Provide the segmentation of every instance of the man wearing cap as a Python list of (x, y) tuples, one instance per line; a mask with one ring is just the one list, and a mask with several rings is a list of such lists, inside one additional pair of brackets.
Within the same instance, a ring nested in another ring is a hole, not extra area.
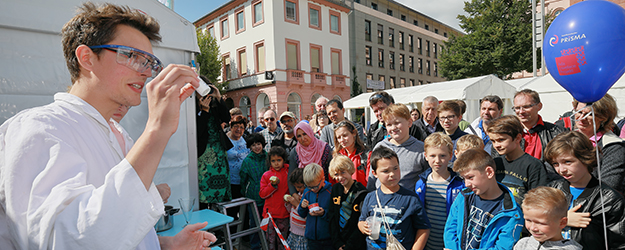
[[(297, 119), (295, 116), (295, 114), (289, 111), (286, 111), (281, 114), (279, 119), (282, 130), (271, 143), (272, 146), (278, 146), (283, 147), (286, 151), (289, 156), (291, 151), (295, 149), (297, 142), (295, 138), (294, 126), (297, 124)], [(287, 163), (288, 165), (288, 159), (286, 159)]]
[(268, 153), (272, 145), (272, 141), (282, 132), (282, 129), (278, 126), (277, 121), (277, 112), (272, 109), (268, 109), (264, 114), (264, 119), (266, 126), (266, 128), (260, 132), (263, 136), (264, 137), (266, 142), (265, 151)]

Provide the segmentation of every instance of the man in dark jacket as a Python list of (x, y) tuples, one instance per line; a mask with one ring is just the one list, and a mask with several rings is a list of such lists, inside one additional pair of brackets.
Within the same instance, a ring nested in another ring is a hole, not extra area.
[[(282, 130), (271, 143), (272, 146), (279, 146), (285, 149), (289, 156), (294, 149), (297, 144), (295, 137), (294, 127), (297, 123), (297, 118), (296, 120), (295, 114), (289, 111), (286, 111), (281, 114), (279, 119)], [(287, 158), (285, 164), (290, 164)]]
[(444, 132), (443, 128), (439, 122), (437, 117), (438, 115), (438, 105), (439, 103), (437, 98), (433, 96), (428, 96), (423, 99), (422, 104), (422, 112), (423, 118), (413, 122), (413, 126), (415, 125), (419, 127), (423, 131), (426, 133), (426, 137), (432, 133), (437, 132)]
[(523, 147), (525, 152), (544, 162), (543, 156), (544, 150), (549, 142), (557, 135), (563, 132), (564, 129), (548, 122), (543, 121), (542, 117), (538, 113), (542, 108), (542, 104), (540, 100), (539, 95), (535, 90), (525, 89), (516, 93), (514, 97), (514, 105), (513, 109), (523, 125), (524, 128), (523, 139), (521, 146)]
[[(382, 115), (382, 111), (387, 108), (390, 104), (394, 104), (394, 100), (392, 96), (387, 93), (383, 91), (378, 91), (372, 95), (369, 99), (370, 106), (375, 114), (377, 121), (370, 126), (366, 136), (366, 146), (369, 148), (374, 148), (376, 144), (384, 139), (387, 135), (386, 127), (384, 125)], [(414, 137), (418, 140), (423, 141), (427, 136), (425, 132), (421, 128), (417, 126), (413, 123), (409, 130), (410, 135)]]

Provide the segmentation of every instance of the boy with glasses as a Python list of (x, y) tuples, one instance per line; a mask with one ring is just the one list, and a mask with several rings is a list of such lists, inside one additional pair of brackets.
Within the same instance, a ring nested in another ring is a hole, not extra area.
[(538, 113), (542, 108), (542, 104), (540, 100), (539, 95), (535, 90), (525, 89), (516, 93), (514, 97), (514, 107), (511, 108), (516, 114), (523, 126), (523, 140), (524, 144), (522, 146), (525, 152), (538, 159), (544, 162), (543, 155), (544, 149), (546, 146), (555, 136), (564, 131), (564, 129), (548, 122), (543, 121), (542, 117)]
[[(54, 103), (21, 112), (0, 127), (0, 193), (0, 249), (159, 249), (178, 248), (186, 249), (206, 247), (216, 239), (212, 234), (199, 230), (206, 226), (206, 222), (187, 226), (175, 237), (158, 237), (153, 227), (164, 212), (163, 202), (153, 182), (154, 176), (170, 136), (177, 130), (181, 105), (199, 85), (198, 76), (191, 67), (180, 65), (169, 65), (165, 69), (152, 53), (152, 42), (160, 42), (159, 25), (155, 19), (138, 10), (116, 5), (85, 3), (80, 8), (78, 14), (61, 29), (63, 49), (73, 85), (68, 93), (56, 93)], [(138, 106), (141, 102), (141, 92), (146, 86), (149, 114), (145, 130), (132, 147), (121, 148), (107, 123), (120, 106)], [(145, 83), (152, 76), (152, 82)]]
[(325, 180), (323, 168), (319, 164), (311, 163), (304, 168), (303, 177), (306, 186), (298, 211), (299, 216), (306, 219), (305, 235), (309, 249), (333, 249), (333, 246), (330, 234), (328, 209), (331, 201), (331, 193), (332, 185)]
[[(461, 106), (455, 101), (443, 101), (438, 107), (438, 119), (443, 128), (445, 132), (451, 139), (453, 143), (454, 149), (455, 151), (456, 147), (456, 143), (458, 139), (463, 136), (468, 134), (459, 128), (459, 123), (462, 119)], [(455, 160), (455, 155), (451, 159), (452, 164)]]

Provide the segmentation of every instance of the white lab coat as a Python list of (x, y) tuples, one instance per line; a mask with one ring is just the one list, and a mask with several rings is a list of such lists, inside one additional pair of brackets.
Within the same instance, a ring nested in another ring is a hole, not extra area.
[(158, 239), (153, 227), (164, 210), (164, 204), (154, 184), (147, 190), (128, 161), (124, 159), (124, 153), (133, 145), (129, 141), (123, 151), (107, 122), (95, 108), (76, 96), (65, 93), (57, 93), (52, 104), (23, 111), (5, 122), (0, 129), (0, 249), (159, 249)]

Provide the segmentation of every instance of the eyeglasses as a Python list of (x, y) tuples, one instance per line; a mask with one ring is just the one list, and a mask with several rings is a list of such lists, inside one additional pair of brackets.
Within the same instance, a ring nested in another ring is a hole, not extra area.
[(381, 94), (376, 94), (371, 96), (370, 96), (369, 100), (370, 104), (371, 102), (375, 102), (374, 104), (378, 102), (379, 101), (383, 101), (381, 102), (387, 103), (389, 99)]
[(142, 73), (147, 70), (151, 70), (151, 77), (155, 77), (163, 70), (163, 66), (160, 60), (155, 56), (147, 52), (134, 48), (126, 46), (120, 45), (115, 45), (107, 44), (105, 45), (89, 46), (90, 49), (104, 49), (118, 53), (117, 54), (116, 62), (136, 71)]
[(535, 106), (539, 104), (538, 103), (534, 103), (534, 104), (522, 106), (515, 106), (511, 108), (513, 111), (517, 112), (522, 111), (520, 110), (526, 111)]
[(320, 181), (317, 185), (312, 187), (310, 186), (305, 185), (308, 187), (306, 188), (309, 188), (311, 190), (315, 190), (319, 189), (321, 185), (323, 182), (323, 181), (324, 180)]
[(264, 118), (265, 121), (275, 121), (275, 118), (271, 117), (269, 118)]
[(457, 117), (455, 116), (457, 115), (449, 115), (451, 116), (443, 117), (439, 117), (439, 119), (440, 121), (451, 120)]

